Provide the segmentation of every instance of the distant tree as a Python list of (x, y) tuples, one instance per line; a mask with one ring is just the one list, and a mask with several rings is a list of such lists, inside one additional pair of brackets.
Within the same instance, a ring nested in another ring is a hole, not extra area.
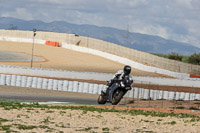
[(192, 54), (188, 59), (188, 62), (193, 64), (200, 65), (200, 53), (196, 54), (198, 53), (196, 53)]
[(183, 56), (180, 55), (174, 52), (173, 52), (167, 56), (169, 57), (167, 58), (175, 60), (182, 61)]
[(10, 24), (8, 29), (11, 30), (18, 30), (18, 26), (14, 26), (13, 24)]

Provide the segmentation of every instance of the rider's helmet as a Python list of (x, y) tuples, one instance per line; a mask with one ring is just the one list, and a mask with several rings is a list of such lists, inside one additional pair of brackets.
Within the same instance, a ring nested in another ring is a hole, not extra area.
[(129, 65), (125, 65), (123, 70), (125, 75), (127, 75), (131, 73), (131, 67)]

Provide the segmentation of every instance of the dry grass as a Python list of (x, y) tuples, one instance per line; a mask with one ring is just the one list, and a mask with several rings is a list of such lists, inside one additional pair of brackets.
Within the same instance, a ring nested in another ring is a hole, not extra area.
[(118, 110), (114, 108), (109, 109), (97, 108), (86, 106), (74, 106), (69, 105), (65, 106), (52, 106), (38, 105), (37, 103), (33, 105), (22, 105), (18, 103), (0, 102), (0, 131), (11, 132), (74, 132), (128, 132), (126, 133), (135, 132), (160, 132), (200, 132), (199, 123), (200, 119), (199, 116), (195, 116), (191, 115), (183, 114), (163, 113), (147, 112), (139, 110)]

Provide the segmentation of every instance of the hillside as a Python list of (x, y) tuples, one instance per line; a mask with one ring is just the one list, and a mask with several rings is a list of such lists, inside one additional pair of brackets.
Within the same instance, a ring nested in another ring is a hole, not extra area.
[(190, 55), (194, 53), (195, 52), (199, 52), (200, 48), (195, 47), (191, 45), (170, 40), (167, 40), (158, 36), (154, 36), (150, 35), (136, 33), (130, 32), (128, 38), (128, 42), (127, 44), (126, 34), (127, 34), (125, 30), (121, 30), (109, 27), (100, 27), (92, 25), (81, 25), (73, 24), (61, 21), (56, 21), (48, 23), (36, 20), (27, 21), (13, 18), (4, 17), (0, 17), (0, 29), (11, 29), (15, 28), (21, 30), (31, 30), (34, 28), (41, 31), (50, 31), (66, 33), (75, 33), (82, 36), (87, 36), (100, 39), (103, 40), (114, 43), (131, 48), (142, 51), (151, 53), (155, 53), (168, 54), (172, 52), (174, 52), (178, 53), (182, 55)]

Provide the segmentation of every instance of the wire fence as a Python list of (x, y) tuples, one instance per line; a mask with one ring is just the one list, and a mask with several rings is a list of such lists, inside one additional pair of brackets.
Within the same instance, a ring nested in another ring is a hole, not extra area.
[(149, 83), (142, 83), (140, 84), (136, 84), (134, 88), (126, 94), (120, 104), (125, 105), (142, 108), (162, 108), (181, 109), (185, 109), (200, 110), (200, 88), (192, 87), (171, 86), (169, 86), (153, 85)]

